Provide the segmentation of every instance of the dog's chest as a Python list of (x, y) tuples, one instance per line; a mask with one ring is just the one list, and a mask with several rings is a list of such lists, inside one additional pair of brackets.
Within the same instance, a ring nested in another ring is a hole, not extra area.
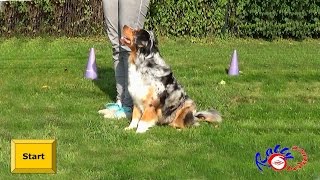
[(128, 88), (129, 92), (136, 105), (141, 106), (142, 106), (142, 101), (146, 96), (147, 95), (150, 88), (150, 84), (148, 83), (144, 77), (144, 73), (143, 75), (140, 71), (139, 72), (135, 64), (131, 64), (129, 65), (128, 74), (129, 83)]
[(153, 90), (158, 95), (162, 93), (165, 89), (164, 85), (159, 79), (157, 76), (155, 76), (157, 70), (154, 68), (148, 68), (148, 67), (141, 64), (135, 65), (137, 64), (129, 64), (129, 70), (128, 74), (129, 78), (129, 84), (128, 89), (134, 101), (137, 102), (142, 101), (143, 98), (144, 100), (150, 90)]

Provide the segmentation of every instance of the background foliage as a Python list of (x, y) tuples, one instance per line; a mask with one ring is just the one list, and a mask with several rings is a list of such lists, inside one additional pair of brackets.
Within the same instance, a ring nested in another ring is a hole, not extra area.
[(169, 35), (180, 36), (189, 35), (197, 37), (202, 36), (214, 35), (221, 34), (225, 21), (225, 15), (227, 0), (163, 0), (152, 0), (149, 16), (146, 26), (151, 28), (163, 35)]
[[(151, 0), (151, 3), (146, 24), (146, 28), (153, 29), (159, 34), (166, 36), (191, 36), (198, 37), (228, 35), (244, 37), (265, 38), (275, 38), (279, 37), (288, 38), (302, 38), (309, 37), (318, 38), (320, 35), (320, 1), (314, 0), (270, 0), (266, 1), (250, 0)], [(105, 33), (105, 27), (101, 0), (35, 0), (28, 2), (6, 2), (2, 3), (2, 10), (0, 14), (0, 32), (2, 36), (24, 35), (33, 36), (45, 34), (61, 36), (77, 36), (100, 35)]]
[(297, 38), (314, 37), (319, 37), (320, 31), (320, 1), (316, 0), (270, 0), (266, 1), (250, 0), (235, 0), (236, 7), (235, 8), (235, 20), (233, 28), (236, 28), (237, 34), (242, 36), (274, 38), (275, 37), (293, 37)]
[(101, 0), (32, 0), (34, 1), (22, 2), (5, 2), (3, 5), (0, 21), (1, 33), (7, 36), (20, 34), (27, 35), (37, 35), (41, 34), (60, 35), (74, 36), (95, 35), (103, 33), (104, 30), (103, 25), (103, 13)]

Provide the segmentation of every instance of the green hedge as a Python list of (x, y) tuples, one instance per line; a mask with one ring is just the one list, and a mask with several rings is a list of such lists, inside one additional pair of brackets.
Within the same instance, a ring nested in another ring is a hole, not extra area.
[(236, 2), (236, 18), (234, 24), (237, 31), (236, 33), (241, 36), (274, 38), (279, 37), (291, 37), (296, 38), (315, 37), (319, 37), (320, 33), (320, 0), (269, 0), (265, 1), (255, 0), (240, 0)]
[[(146, 28), (153, 29), (159, 34), (167, 36), (191, 36), (198, 37), (227, 35), (244, 37), (265, 38), (278, 38), (276, 37), (291, 38), (320, 37), (320, 0), (268, 0), (264, 1), (256, 0), (151, 0), (151, 4), (146, 24)], [(101, 0), (34, 0), (29, 2), (4, 2), (3, 10), (0, 14), (0, 32), (2, 36), (24, 35), (33, 36), (44, 34), (62, 36), (77, 36), (100, 35), (105, 33), (105, 27)]]
[(225, 21), (226, 6), (228, 2), (227, 0), (153, 0), (151, 3), (151, 7), (149, 13), (148, 20), (145, 27), (153, 29), (159, 33), (163, 35), (186, 36), (184, 35), (199, 37), (208, 36), (212, 36), (221, 34)]
[(33, 1), (19, 2), (13, 1), (4, 3), (2, 12), (0, 15), (0, 33), (5, 36), (18, 35), (38, 35), (42, 34), (74, 36), (97, 35), (104, 32), (102, 2), (98, 0), (31, 0)]

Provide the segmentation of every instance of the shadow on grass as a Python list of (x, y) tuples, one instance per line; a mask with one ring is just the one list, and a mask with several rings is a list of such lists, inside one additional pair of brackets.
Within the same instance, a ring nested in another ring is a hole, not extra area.
[(107, 99), (109, 99), (113, 101), (115, 101), (116, 97), (116, 90), (114, 70), (112, 68), (106, 67), (97, 67), (98, 69), (98, 79), (92, 82), (103, 92), (106, 94)]

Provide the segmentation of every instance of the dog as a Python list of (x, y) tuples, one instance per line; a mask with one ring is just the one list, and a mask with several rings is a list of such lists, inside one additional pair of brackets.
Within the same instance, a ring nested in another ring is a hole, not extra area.
[(206, 121), (212, 123), (220, 123), (222, 120), (221, 115), (215, 110), (196, 112), (196, 106), (193, 100), (189, 98), (183, 87), (179, 84), (174, 76), (170, 66), (165, 63), (159, 52), (157, 40), (153, 32), (142, 29), (134, 29), (126, 25), (123, 28), (123, 36), (120, 41), (122, 45), (128, 46), (131, 50), (128, 61), (128, 90), (133, 100), (133, 106), (132, 119), (129, 126), (124, 129), (128, 130), (135, 129), (137, 133), (143, 133), (157, 124), (169, 125), (175, 128), (181, 129), (193, 125), (197, 125), (199, 121)]

